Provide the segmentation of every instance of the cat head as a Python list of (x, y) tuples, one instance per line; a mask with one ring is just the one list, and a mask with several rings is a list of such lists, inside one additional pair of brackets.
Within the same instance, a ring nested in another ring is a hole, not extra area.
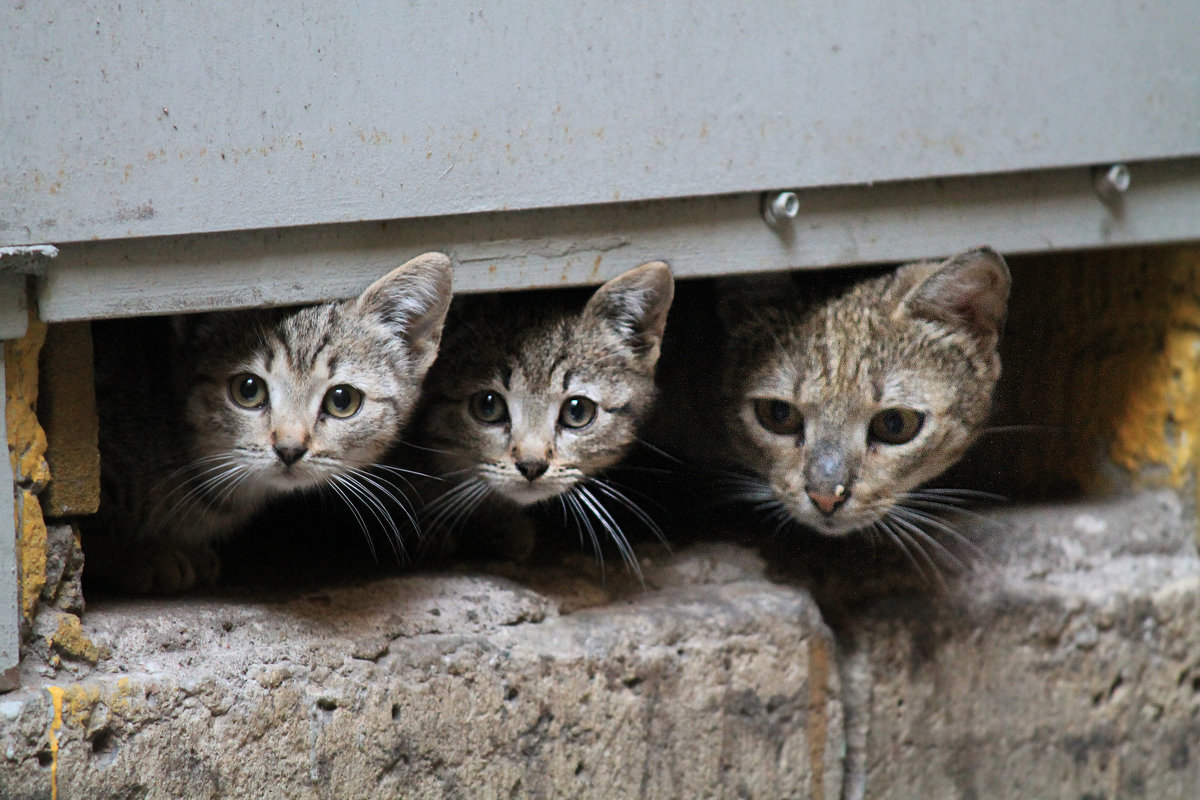
[(376, 463), (397, 437), (414, 408), (422, 381), (437, 353), (443, 323), (450, 303), (452, 274), (449, 261), (443, 254), (429, 253), (411, 260), (376, 281), (355, 299), (302, 308), (218, 313), (179, 318), (178, 358), (184, 367), (179, 390), (186, 399), (186, 420), (203, 469), (228, 469), (228, 481), (217, 489), (249, 498), (321, 485), (335, 476)]
[(762, 480), (763, 501), (779, 504), (795, 520), (826, 534), (842, 534), (873, 526), (908, 492), (931, 480), (955, 463), (978, 435), (989, 414), (992, 392), (1001, 371), (997, 347), (1005, 318), (1010, 279), (1005, 261), (987, 248), (962, 253), (942, 262), (920, 262), (899, 267), (891, 274), (858, 282), (839, 296), (765, 300), (753, 309), (742, 298), (721, 309), (727, 329), (726, 368), (722, 390), (726, 442), (735, 464)]
[(458, 299), (452, 308), (442, 354), (426, 382), (426, 405), (418, 425), (422, 442), (432, 449), (440, 471), (457, 479), (477, 479), (496, 495), (523, 507), (566, 493), (575, 483), (616, 463), (635, 439), (637, 426), (647, 414), (655, 396), (654, 373), (673, 292), (673, 279), (666, 264), (654, 262), (632, 269), (600, 286), (585, 302), (562, 293)]

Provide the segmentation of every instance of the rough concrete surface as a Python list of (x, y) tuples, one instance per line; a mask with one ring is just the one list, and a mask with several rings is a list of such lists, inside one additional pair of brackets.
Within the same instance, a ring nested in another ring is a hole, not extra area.
[(1001, 525), (982, 541), (988, 561), (943, 601), (887, 598), (851, 612), (838, 625), (843, 650), (849, 743), (847, 798), (1067, 798), (1071, 800), (1190, 799), (1200, 797), (1200, 567), (1193, 542), (1195, 521), (1172, 492), (1148, 492), (1099, 503), (1047, 505), (995, 514)]
[(479, 574), (418, 575), (288, 595), (108, 602), (84, 615), (85, 632), (108, 656), (94, 670), (78, 663), (51, 676), (27, 668), (24, 690), (0, 698), (0, 797), (48, 798), (55, 782), (59, 798), (656, 797), (839, 797), (842, 780), (842, 712), (832, 636), (806, 592), (764, 581), (762, 563), (746, 549), (719, 544), (698, 546), (674, 556), (644, 554), (647, 589), (628, 579), (597, 581), (590, 567), (522, 568), (512, 578)]
[[(1195, 517), (1173, 491), (1144, 491), (1109, 499), (998, 509), (960, 521), (960, 529), (982, 547), (974, 569), (940, 589), (934, 581), (868, 581), (855, 562), (825, 564), (843, 575), (841, 586), (780, 576), (747, 547), (710, 542), (667, 553), (643, 547), (647, 587), (611, 571), (603, 583), (587, 558), (556, 566), (521, 566), (388, 578), (320, 589), (99, 604), (87, 610), (82, 631), (108, 656), (95, 667), (64, 657), (58, 672), (27, 663), (24, 690), (0, 697), (0, 798), (46, 798), (55, 779), (62, 798), (644, 797), (649, 798), (1029, 798), (1193, 800), (1200, 782), (1200, 563), (1194, 545)], [(805, 585), (825, 604), (820, 614)]]

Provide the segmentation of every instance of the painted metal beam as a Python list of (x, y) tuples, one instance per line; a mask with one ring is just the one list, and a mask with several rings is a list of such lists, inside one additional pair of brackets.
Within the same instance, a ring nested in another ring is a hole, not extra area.
[(434, 249), (448, 252), (456, 263), (456, 290), (470, 292), (598, 283), (643, 260), (666, 259), (680, 277), (895, 261), (942, 255), (985, 242), (1008, 254), (1200, 239), (1200, 158), (1130, 164), (1130, 184), (1126, 192), (1098, 192), (1092, 168), (797, 191), (798, 215), (771, 226), (763, 219), (762, 195), (756, 194), (370, 223), (360, 223), (63, 245), (38, 283), (41, 318), (53, 321), (311, 302), (356, 294), (373, 279), (417, 253)]

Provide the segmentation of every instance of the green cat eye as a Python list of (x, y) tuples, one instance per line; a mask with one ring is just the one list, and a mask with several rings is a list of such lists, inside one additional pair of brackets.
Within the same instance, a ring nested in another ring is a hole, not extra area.
[(770, 432), (779, 435), (797, 435), (803, 432), (804, 420), (800, 410), (791, 404), (779, 399), (754, 399), (754, 408), (757, 419), (762, 426)]
[(584, 396), (571, 396), (563, 404), (560, 411), (559, 420), (563, 426), (576, 429), (585, 427), (595, 419), (597, 412), (597, 406), (596, 402)]
[(323, 400), (322, 407), (323, 411), (333, 417), (343, 419), (348, 418), (356, 414), (361, 407), (363, 399), (363, 393), (356, 388), (347, 384), (343, 384), (335, 386), (328, 390)]
[(265, 407), (268, 401), (268, 392), (265, 380), (251, 373), (243, 373), (231, 378), (229, 385), (229, 394), (234, 403), (242, 408), (255, 409)]
[(897, 407), (882, 410), (873, 417), (869, 425), (869, 440), (892, 445), (904, 444), (912, 440), (922, 429), (925, 418), (924, 413), (908, 408)]
[(497, 392), (483, 391), (472, 395), (469, 402), (469, 408), (472, 415), (479, 421), (491, 424), (504, 422), (508, 420), (508, 411), (506, 403), (502, 395)]

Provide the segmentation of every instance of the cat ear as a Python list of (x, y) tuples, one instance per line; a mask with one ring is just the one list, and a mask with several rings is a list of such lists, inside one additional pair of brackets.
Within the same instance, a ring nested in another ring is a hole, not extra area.
[(669, 268), (664, 262), (650, 262), (625, 272), (600, 286), (586, 304), (582, 317), (585, 324), (597, 324), (610, 333), (615, 333), (622, 343), (632, 348), (651, 367), (657, 362), (661, 342), (674, 292), (674, 281)]
[(956, 255), (939, 264), (920, 263), (900, 267), (896, 276), (899, 283), (915, 279), (915, 285), (907, 291), (897, 310), (916, 317), (950, 324), (965, 329), (987, 347), (994, 347), (1003, 331), (1011, 282), (1009, 270), (1003, 258), (991, 248), (983, 247)]
[(439, 347), (443, 326), (452, 295), (452, 269), (450, 259), (444, 254), (432, 252), (420, 255), (393, 270), (368, 287), (354, 302), (357, 309), (362, 314), (376, 316), (398, 336), (407, 342), (416, 362), (418, 374), (423, 374), (434, 361)]

